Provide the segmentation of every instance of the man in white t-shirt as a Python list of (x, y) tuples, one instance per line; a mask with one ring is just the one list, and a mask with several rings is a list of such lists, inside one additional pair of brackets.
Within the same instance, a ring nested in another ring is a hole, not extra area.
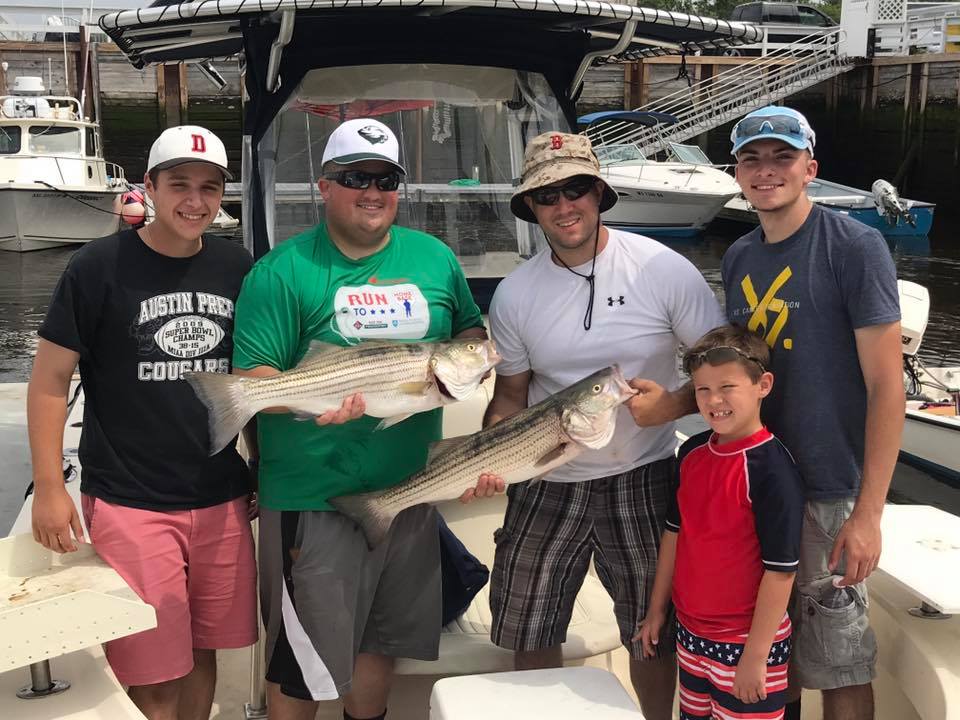
[[(515, 216), (540, 226), (550, 245), (502, 280), (494, 296), (489, 315), (491, 331), (503, 359), (497, 369), (496, 388), (483, 423), (494, 424), (604, 366), (617, 362), (640, 393), (620, 410), (615, 435), (605, 448), (585, 453), (546, 476), (547, 482), (511, 485), (503, 527), (495, 533), (496, 553), (491, 581), (492, 641), (515, 652), (516, 669), (558, 667), (575, 599), (592, 558), (600, 578), (614, 600), (621, 638), (631, 655), (631, 677), (647, 720), (665, 720), (670, 717), (676, 678), (672, 622), (667, 623), (657, 659), (644, 660), (641, 646), (631, 640), (647, 609), (674, 471), (676, 440), (673, 420), (697, 410), (691, 387), (680, 383), (677, 356), (679, 344), (690, 345), (725, 320), (718, 303), (699, 271), (685, 258), (650, 238), (603, 227), (599, 215), (616, 203), (617, 193), (604, 181), (588, 138), (556, 132), (539, 135), (526, 148), (522, 182), (510, 202)], [(464, 501), (503, 489), (502, 479), (487, 474), (463, 496)]]

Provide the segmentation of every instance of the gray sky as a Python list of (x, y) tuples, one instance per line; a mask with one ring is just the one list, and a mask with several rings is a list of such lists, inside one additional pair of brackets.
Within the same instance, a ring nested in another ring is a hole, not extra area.
[(62, 5), (60, 0), (0, 0), (0, 15), (12, 21), (15, 17), (18, 21), (42, 22), (44, 18), (52, 15), (57, 16), (61, 15), (61, 6), (66, 16), (79, 19), (83, 10), (89, 11), (93, 7), (93, 17), (98, 17), (105, 13), (117, 10), (132, 9), (149, 6), (150, 0), (92, 0), (63, 0)]

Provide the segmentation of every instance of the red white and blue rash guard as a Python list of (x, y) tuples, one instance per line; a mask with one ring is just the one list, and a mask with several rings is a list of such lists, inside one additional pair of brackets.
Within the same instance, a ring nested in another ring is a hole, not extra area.
[(679, 532), (673, 581), (673, 599), (680, 622), (696, 635), (709, 637), (749, 632), (763, 571), (795, 572), (798, 565), (804, 498), (802, 481), (790, 453), (765, 427), (745, 439), (720, 445), (712, 431), (691, 438), (679, 448), (680, 476), (679, 488), (667, 511), (666, 530)]

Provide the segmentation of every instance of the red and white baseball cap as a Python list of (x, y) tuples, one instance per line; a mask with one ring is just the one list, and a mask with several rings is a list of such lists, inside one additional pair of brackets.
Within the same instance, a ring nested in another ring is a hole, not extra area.
[(368, 160), (379, 160), (384, 161), (395, 167), (400, 173), (405, 174), (405, 169), (399, 162), (399, 143), (392, 130), (387, 126), (379, 121), (367, 118), (359, 118), (344, 122), (333, 131), (327, 141), (322, 157), (321, 165), (325, 165), (329, 162), (334, 162), (340, 165), (347, 165)]
[(160, 134), (151, 147), (148, 160), (147, 171), (168, 169), (182, 164), (194, 162), (206, 162), (219, 168), (227, 180), (234, 180), (227, 168), (227, 156), (223, 142), (211, 131), (203, 127), (186, 125), (169, 128)]

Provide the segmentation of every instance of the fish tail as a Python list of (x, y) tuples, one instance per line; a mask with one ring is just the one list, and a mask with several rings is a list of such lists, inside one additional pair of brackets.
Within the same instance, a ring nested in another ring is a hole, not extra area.
[(228, 445), (238, 434), (255, 413), (247, 396), (245, 385), (246, 379), (234, 375), (212, 372), (188, 372), (183, 375), (201, 401), (207, 407), (210, 448), (210, 456), (215, 455)]
[(383, 508), (379, 502), (381, 493), (377, 492), (348, 495), (328, 499), (329, 504), (339, 512), (352, 520), (361, 527), (370, 549), (374, 549), (382, 543), (389, 530), (395, 515)]

